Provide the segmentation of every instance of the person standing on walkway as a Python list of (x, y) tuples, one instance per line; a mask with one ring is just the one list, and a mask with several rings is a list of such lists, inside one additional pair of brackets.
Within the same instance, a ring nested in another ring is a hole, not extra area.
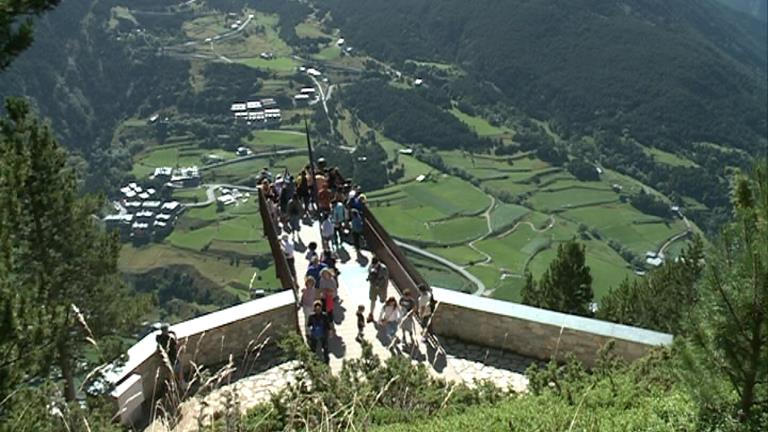
[(420, 294), (418, 300), (418, 315), (422, 322), (423, 328), (422, 340), (426, 342), (428, 333), (431, 331), (431, 324), (433, 309), (432, 305), (433, 301), (432, 293), (428, 286), (423, 284), (419, 286)]
[(360, 256), (360, 250), (361, 246), (360, 241), (363, 234), (364, 228), (364, 223), (361, 215), (359, 211), (353, 209), (351, 212), (351, 229), (353, 240), (353, 244), (357, 255)]
[(390, 297), (386, 302), (381, 312), (379, 320), (385, 331), (387, 345), (393, 343), (397, 338), (397, 327), (401, 317), (399, 308), (397, 302), (394, 297)]
[(330, 214), (323, 214), (321, 217), (322, 223), (321, 221), (320, 228), (322, 244), (324, 250), (330, 250), (332, 241), (334, 236), (335, 229)]
[(309, 184), (307, 178), (307, 172), (305, 168), (298, 175), (296, 179), (297, 182), (296, 193), (303, 205), (302, 210), (302, 217), (308, 213), (310, 202), (310, 189)]
[(310, 242), (307, 247), (307, 250), (305, 254), (305, 259), (310, 262), (311, 262), (313, 258), (318, 258), (317, 247), (318, 246), (316, 242)]
[(324, 308), (329, 317), (333, 318), (334, 301), (337, 296), (338, 285), (335, 279), (334, 271), (331, 269), (326, 267), (321, 270), (320, 275), (320, 279), (318, 287), (322, 294), (322, 298), (324, 302)]
[(332, 209), (332, 221), (334, 225), (334, 230), (333, 243), (336, 251), (338, 251), (341, 246), (343, 242), (343, 229), (346, 222), (346, 210), (342, 200), (336, 199), (333, 204)]
[(368, 272), (369, 290), (370, 308), (368, 318), (369, 323), (373, 321), (375, 306), (377, 298), (383, 303), (387, 297), (387, 290), (389, 281), (388, 268), (376, 257), (372, 257)]
[(301, 230), (301, 219), (304, 211), (302, 203), (300, 198), (294, 194), (288, 202), (287, 207), (287, 212), (288, 222), (289, 228), (293, 236), (294, 241), (297, 241), (299, 238), (299, 234)]
[(399, 301), (400, 310), (402, 317), (402, 322), (401, 327), (403, 336), (402, 340), (403, 344), (406, 344), (406, 333), (410, 335), (411, 344), (415, 346), (415, 341), (413, 333), (414, 327), (415, 301), (411, 295), (411, 290), (406, 288), (403, 292), (403, 294)]
[(328, 267), (325, 264), (320, 262), (316, 254), (311, 260), (307, 268), (305, 276), (311, 276), (315, 281), (317, 286), (319, 286), (320, 279), (322, 270)]
[(316, 285), (315, 281), (311, 276), (306, 276), (304, 282), (304, 287), (301, 294), (301, 306), (304, 314), (305, 320), (305, 325), (308, 325), (310, 315), (313, 313), (313, 305), (316, 300), (317, 296), (315, 287)]
[(324, 313), (322, 309), (322, 304), (319, 300), (314, 302), (313, 307), (313, 313), (309, 316), (307, 328), (307, 333), (309, 336), (309, 346), (313, 353), (317, 353), (318, 343), (322, 351), (322, 359), (327, 364), (329, 363), (328, 338), (330, 327), (330, 321), (327, 314)]
[(169, 329), (169, 324), (163, 322), (160, 326), (160, 332), (156, 337), (156, 341), (159, 351), (167, 356), (173, 378), (177, 384), (181, 384), (183, 379), (181, 364), (178, 360), (178, 353), (179, 349), (177, 336), (175, 332)]
[(362, 342), (364, 339), (364, 330), (366, 322), (364, 313), (365, 311), (364, 305), (359, 305), (357, 309), (356, 314), (358, 332), (355, 340), (358, 342)]
[(281, 239), (280, 246), (288, 264), (290, 272), (294, 279), (296, 279), (296, 274), (294, 252), (294, 244), (290, 239), (288, 234), (282, 234)]

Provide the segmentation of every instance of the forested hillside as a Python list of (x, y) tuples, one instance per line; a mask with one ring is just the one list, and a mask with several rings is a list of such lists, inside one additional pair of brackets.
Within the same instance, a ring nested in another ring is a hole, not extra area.
[(584, 135), (600, 129), (627, 132), (644, 143), (671, 150), (699, 141), (714, 142), (754, 152), (764, 148), (766, 129), (766, 82), (760, 78), (766, 71), (765, 27), (744, 18), (711, 1), (630, 1), (619, 3), (591, 0), (560, 2), (550, 0), (501, 2), (484, 0), (470, 4), (459, 0), (436, 2), (425, 0), (398, 0), (383, 2), (368, 0), (330, 0), (329, 4), (335, 22), (345, 33), (372, 54), (401, 64), (408, 59), (460, 64), (478, 79), (488, 79), (501, 89), (509, 100), (539, 118), (554, 118), (561, 130)]
[(723, 4), (750, 15), (764, 22), (768, 21), (768, 0), (718, 0)]
[[(35, 42), (4, 74), (0, 84), (0, 96), (22, 95), (30, 97), (42, 114), (51, 120), (57, 135), (74, 154), (88, 164), (87, 172), (82, 173), (89, 190), (103, 190), (130, 166), (130, 156), (125, 148), (111, 144), (112, 135), (119, 121), (128, 115), (144, 107), (145, 111), (172, 101), (176, 94), (188, 86), (188, 65), (172, 58), (157, 56), (150, 49), (131, 51), (109, 34), (103, 20), (95, 17), (109, 17), (113, 1), (78, 1), (65, 3), (39, 20), (36, 27)], [(155, 2), (144, 1), (148, 5)]]

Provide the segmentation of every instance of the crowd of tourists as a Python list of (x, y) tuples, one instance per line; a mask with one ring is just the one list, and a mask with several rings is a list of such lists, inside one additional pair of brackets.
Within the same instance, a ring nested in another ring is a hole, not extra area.
[[(352, 243), (358, 262), (365, 263), (361, 250), (364, 240), (364, 208), (367, 201), (361, 189), (345, 179), (337, 168), (328, 168), (321, 157), (314, 171), (308, 165), (294, 177), (286, 171), (273, 177), (266, 167), (259, 176), (259, 186), (269, 205), (271, 216), (283, 232), (280, 236), (280, 245), (292, 275), (302, 287), (299, 306), (303, 309), (310, 348), (314, 351), (320, 350), (324, 362), (329, 362), (328, 339), (335, 336), (335, 310), (339, 302), (337, 261), (348, 256), (343, 244)], [(420, 287), (420, 293), (404, 292), (399, 301), (393, 296), (388, 296), (389, 270), (377, 257), (373, 257), (368, 268), (368, 277), (370, 305), (366, 315), (365, 305), (359, 305), (356, 312), (358, 332), (356, 340), (362, 343), (366, 324), (374, 324), (383, 334), (385, 342), (389, 347), (401, 340), (405, 346), (409, 335), (411, 344), (415, 344), (414, 333), (417, 316), (427, 326), (430, 321), (432, 306), (431, 292), (427, 286)], [(304, 245), (301, 238), (302, 224), (319, 221), (321, 243), (313, 242)], [(299, 245), (303, 248), (304, 258), (307, 262), (307, 269), (304, 275), (296, 275), (296, 256)], [(377, 302), (383, 303), (378, 318), (374, 319)], [(402, 340), (397, 335), (398, 328), (402, 330)]]

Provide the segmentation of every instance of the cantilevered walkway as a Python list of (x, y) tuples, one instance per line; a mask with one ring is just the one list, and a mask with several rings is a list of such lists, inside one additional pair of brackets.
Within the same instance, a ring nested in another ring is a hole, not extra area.
[[(357, 331), (356, 312), (358, 305), (363, 305), (368, 315), (370, 306), (367, 268), (374, 253), (389, 269), (390, 279), (387, 296), (394, 296), (398, 300), (405, 289), (418, 294), (418, 284), (427, 284), (407, 260), (394, 242), (366, 209), (365, 214), (364, 247), (358, 256), (351, 245), (345, 244), (338, 253), (340, 258), (337, 262), (339, 288), (338, 292), (339, 300), (334, 310), (335, 334), (329, 338), (330, 366), (334, 372), (339, 372), (344, 360), (361, 357), (362, 345), (356, 341)], [(469, 345), (428, 334), (426, 341), (421, 338), (423, 330), (416, 319), (415, 343), (402, 344), (402, 340), (390, 344), (378, 323), (367, 323), (364, 332), (365, 339), (372, 345), (374, 353), (383, 360), (393, 355), (406, 356), (417, 362), (425, 363), (434, 375), (453, 381), (461, 381), (471, 385), (475, 380), (492, 379), (498, 386), (522, 392), (528, 384), (523, 372), (531, 361), (523, 357), (501, 351)], [(318, 221), (311, 224), (304, 223), (300, 232), (300, 241), (296, 244), (295, 265), (299, 281), (291, 279), (286, 263), (278, 244), (272, 249), (276, 263), (278, 276), (286, 287), (290, 286), (296, 294), (297, 304), (300, 297), (300, 289), (308, 264), (302, 253), (311, 241), (322, 245)], [(271, 243), (276, 242), (282, 231), (269, 208), (272, 204), (264, 201), (260, 194), (260, 205), (265, 233)], [(301, 333), (305, 333), (305, 318), (302, 308), (297, 308), (297, 320)], [(377, 301), (374, 318), (378, 318), (383, 304)], [(402, 339), (402, 332), (398, 329), (398, 335)], [(488, 362), (490, 356), (496, 362)]]

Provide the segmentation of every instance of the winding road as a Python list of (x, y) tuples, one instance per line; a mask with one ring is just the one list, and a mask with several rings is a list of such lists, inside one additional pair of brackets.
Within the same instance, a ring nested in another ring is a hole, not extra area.
[(509, 235), (515, 231), (521, 225), (528, 225), (532, 231), (540, 233), (545, 232), (552, 228), (555, 224), (555, 220), (553, 216), (549, 214), (548, 218), (549, 222), (548, 225), (540, 229), (535, 227), (532, 222), (528, 221), (523, 221), (516, 223), (513, 227), (497, 236), (497, 238), (503, 238)]
[(478, 278), (467, 271), (466, 271), (464, 267), (459, 266), (452, 262), (442, 257), (420, 248), (397, 240), (393, 240), (397, 245), (414, 253), (421, 255), (444, 265), (457, 272), (477, 286), (476, 296), (480, 292), (484, 292), (486, 288), (485, 284)]
[(250, 187), (241, 185), (223, 184), (216, 183), (218, 184), (207, 184), (201, 185), (206, 188), (206, 201), (194, 203), (186, 203), (182, 205), (187, 208), (200, 208), (205, 207), (212, 204), (216, 200), (215, 193), (216, 189), (221, 188), (237, 189), (237, 190), (249, 192), (257, 192), (258, 188), (254, 187)]
[(309, 74), (309, 76), (317, 88), (320, 94), (320, 98), (325, 114), (330, 126), (332, 132), (334, 130), (327, 105), (327, 100), (331, 97), (333, 89), (333, 85), (329, 85), (327, 98), (323, 90), (321, 83), (317, 80), (315, 76)]
[(281, 150), (266, 152), (261, 152), (239, 157), (232, 159), (205, 165), (199, 168), (200, 171), (204, 171), (246, 161), (263, 157), (274, 156), (280, 156), (304, 153), (307, 151), (303, 149), (284, 149), (286, 150)]
[(682, 220), (686, 226), (686, 230), (672, 237), (665, 242), (658, 250), (658, 255), (664, 256), (666, 249), (672, 244), (681, 239), (686, 237), (692, 233), (691, 225), (687, 218), (683, 215), (681, 211), (676, 211), (677, 214)]

